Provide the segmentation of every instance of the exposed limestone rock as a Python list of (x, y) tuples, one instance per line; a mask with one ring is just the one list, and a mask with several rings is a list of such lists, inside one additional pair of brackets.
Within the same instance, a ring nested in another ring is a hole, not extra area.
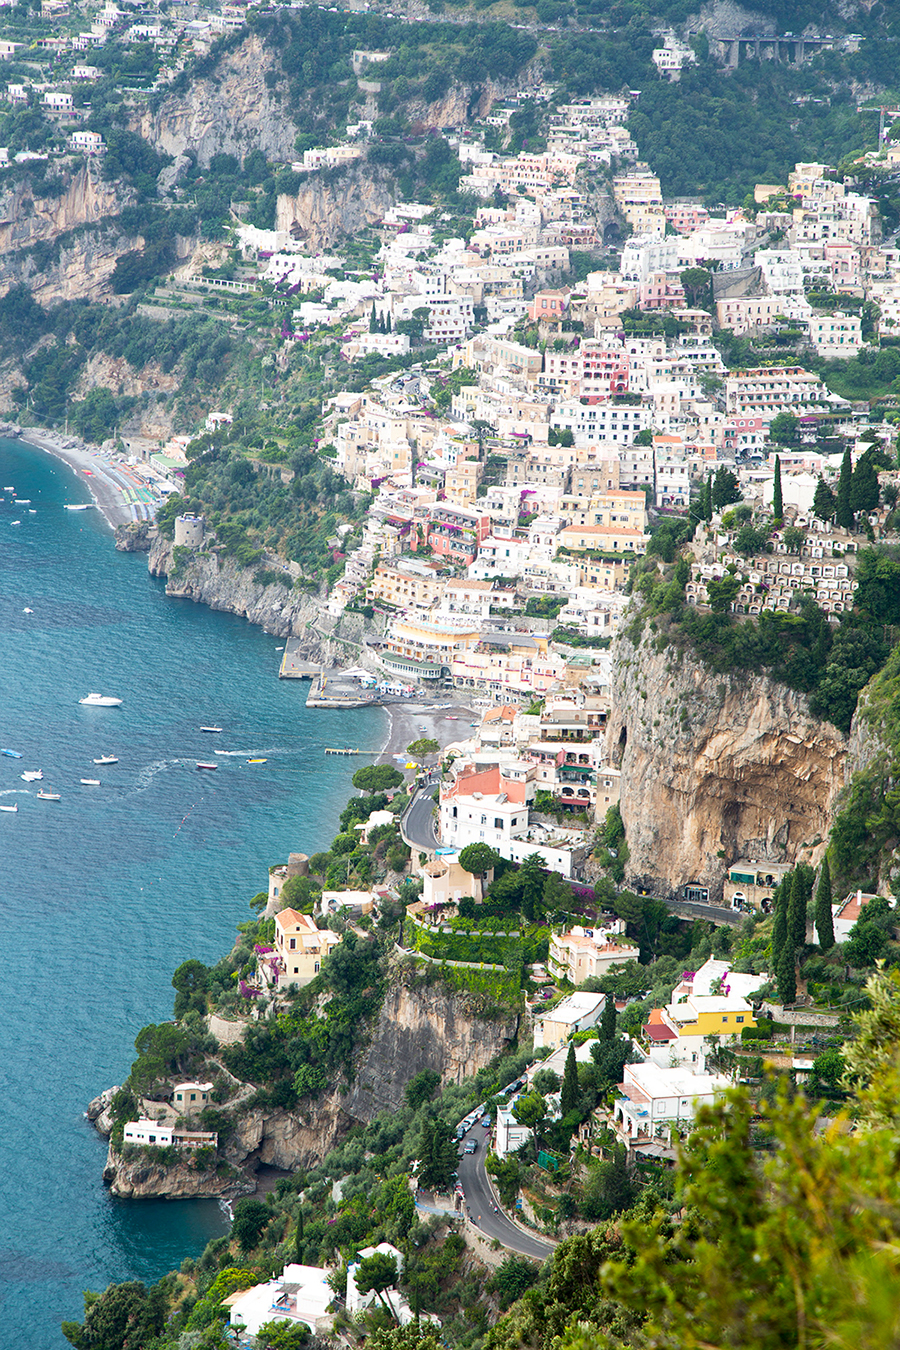
[[(104, 1177), (116, 1195), (126, 1198), (177, 1198), (247, 1194), (255, 1188), (253, 1173), (260, 1164), (290, 1170), (316, 1165), (341, 1140), (355, 1123), (371, 1121), (379, 1112), (401, 1107), (407, 1082), (425, 1067), (436, 1071), (444, 1084), (462, 1081), (510, 1047), (519, 1030), (519, 1016), (513, 1012), (491, 1019), (481, 1018), (469, 996), (439, 986), (412, 987), (397, 964), (367, 1044), (357, 1057), (353, 1084), (337, 1081), (327, 1093), (314, 1100), (305, 1098), (294, 1111), (254, 1107), (237, 1112), (233, 1130), (220, 1150), (229, 1170), (194, 1170), (187, 1160), (167, 1169), (143, 1152), (127, 1159), (110, 1147)], [(89, 1111), (102, 1121), (114, 1088), (92, 1102)]]
[(250, 1178), (229, 1168), (220, 1170), (213, 1168), (202, 1170), (191, 1165), (189, 1159), (168, 1168), (153, 1159), (148, 1150), (142, 1149), (137, 1156), (126, 1159), (111, 1146), (102, 1177), (117, 1197), (125, 1199), (158, 1199), (233, 1198), (252, 1193), (255, 1189), (255, 1182)]
[(519, 1016), (514, 1012), (492, 1021), (481, 1018), (469, 1007), (465, 996), (438, 985), (410, 989), (392, 981), (370, 1042), (357, 1066), (354, 1082), (342, 1106), (354, 1119), (368, 1121), (384, 1110), (397, 1110), (403, 1103), (406, 1084), (418, 1072), (427, 1067), (439, 1073), (443, 1084), (458, 1083), (478, 1070), (511, 1046), (519, 1030)]
[(224, 151), (242, 160), (251, 149), (260, 149), (270, 161), (291, 161), (297, 130), (276, 91), (268, 87), (264, 76), (273, 69), (273, 58), (258, 36), (250, 35), (234, 50), (225, 55), (210, 76), (194, 80), (184, 93), (169, 93), (156, 110), (143, 110), (134, 128), (158, 150), (177, 158), (189, 151), (201, 167), (207, 167), (214, 155)]
[(304, 240), (304, 244), (313, 252), (330, 247), (343, 237), (350, 236), (380, 221), (396, 199), (392, 181), (384, 171), (374, 169), (363, 163), (332, 174), (310, 173), (295, 196), (279, 195), (277, 201), (276, 229), (287, 231)]
[(87, 1119), (93, 1124), (100, 1134), (107, 1138), (110, 1136), (113, 1126), (111, 1111), (112, 1099), (120, 1089), (119, 1085), (107, 1089), (89, 1103), (86, 1113)]
[(153, 361), (139, 369), (132, 367), (124, 357), (111, 357), (99, 351), (90, 356), (73, 387), (71, 396), (73, 400), (81, 399), (94, 387), (106, 387), (119, 396), (139, 396), (148, 391), (170, 393), (179, 389), (180, 381), (176, 373), (165, 373), (158, 362)]
[(115, 533), (115, 546), (118, 551), (131, 552), (149, 552), (157, 533), (157, 527), (149, 521), (133, 521), (118, 527)]
[(336, 664), (348, 657), (358, 658), (366, 622), (360, 615), (344, 614), (338, 618), (329, 614), (317, 597), (279, 585), (259, 586), (253, 579), (254, 569), (242, 569), (234, 560), (210, 551), (202, 551), (189, 558), (177, 575), (173, 576), (173, 544), (161, 536), (152, 546), (148, 564), (151, 574), (168, 576), (166, 594), (191, 599), (216, 609), (240, 615), (278, 637), (295, 636), (303, 638), (303, 653), (310, 660)]
[(712, 673), (691, 655), (671, 646), (657, 652), (653, 638), (646, 634), (636, 649), (623, 637), (614, 646), (614, 674), (607, 751), (622, 767), (620, 806), (630, 852), (629, 881), (662, 895), (677, 895), (684, 884), (695, 880), (710, 888), (712, 898), (720, 898), (725, 867), (736, 858), (777, 861), (818, 860), (830, 827), (832, 805), (843, 783), (848, 741), (834, 726), (811, 717), (806, 697), (765, 676), (747, 672), (729, 675)]

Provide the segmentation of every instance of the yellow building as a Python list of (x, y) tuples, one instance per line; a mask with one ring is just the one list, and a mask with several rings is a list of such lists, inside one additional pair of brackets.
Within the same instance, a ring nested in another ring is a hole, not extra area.
[(310, 983), (320, 971), (322, 962), (330, 952), (341, 940), (339, 935), (329, 930), (319, 930), (312, 917), (289, 908), (275, 916), (275, 947), (279, 969), (279, 987), (304, 985)]
[(649, 536), (643, 530), (621, 526), (580, 526), (573, 525), (563, 528), (557, 537), (559, 546), (575, 551), (619, 552), (625, 554), (639, 555), (645, 552)]
[(411, 566), (404, 564), (393, 565), (381, 562), (376, 567), (372, 582), (366, 589), (367, 602), (382, 601), (403, 610), (410, 608), (429, 609), (440, 600), (446, 583), (443, 577), (426, 563)]

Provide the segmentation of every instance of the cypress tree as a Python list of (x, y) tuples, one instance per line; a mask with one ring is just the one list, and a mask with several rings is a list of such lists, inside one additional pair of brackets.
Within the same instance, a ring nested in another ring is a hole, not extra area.
[(826, 855), (823, 859), (816, 893), (815, 924), (820, 947), (823, 952), (827, 952), (834, 946), (835, 940), (832, 909), (832, 892), (829, 863)]
[(303, 1255), (305, 1243), (304, 1238), (303, 1204), (298, 1206), (297, 1217), (297, 1222), (295, 1234), (295, 1261), (299, 1264), (303, 1263)]
[(798, 866), (792, 873), (790, 893), (787, 905), (787, 930), (790, 943), (795, 950), (801, 950), (806, 944), (806, 913), (807, 891), (802, 871)]
[(600, 1020), (600, 1039), (606, 1041), (612, 1041), (615, 1037), (617, 1014), (614, 996), (609, 993)]
[(378, 330), (378, 324), (375, 303), (373, 299), (369, 320), (369, 334), (375, 334)]
[(775, 971), (779, 998), (785, 1006), (796, 1001), (796, 975), (794, 946), (788, 935), (780, 953), (777, 967)]
[(579, 1095), (578, 1077), (574, 1042), (570, 1042), (566, 1060), (561, 1090), (560, 1105), (561, 1113), (564, 1118), (577, 1104)]
[(842, 461), (837, 492), (836, 515), (837, 524), (841, 527), (848, 530), (852, 528), (853, 522), (853, 512), (851, 503), (852, 469), (852, 463), (849, 444), (845, 449)]
[(773, 494), (773, 513), (775, 521), (780, 523), (783, 518), (783, 505), (781, 471), (780, 455), (776, 455), (775, 460)]
[(713, 514), (712, 493), (712, 480), (711, 475), (706, 478), (705, 487), (704, 510), (704, 517), (707, 522), (711, 522)]
[(835, 496), (821, 474), (816, 487), (813, 502), (813, 513), (824, 522), (830, 520), (834, 517), (836, 503)]
[(791, 873), (786, 875), (773, 894), (774, 907), (774, 920), (771, 943), (771, 969), (772, 973), (776, 972), (782, 949), (787, 939), (787, 898), (789, 894)]

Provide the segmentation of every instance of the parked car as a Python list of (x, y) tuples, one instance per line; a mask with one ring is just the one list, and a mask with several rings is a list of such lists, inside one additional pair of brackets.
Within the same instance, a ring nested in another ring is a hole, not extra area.
[(473, 1154), (476, 1152), (478, 1145), (476, 1140), (468, 1140), (465, 1145), (464, 1152), (466, 1154)]
[(482, 1126), (486, 1128), (490, 1128), (492, 1123), (491, 1116), (486, 1114), (481, 1121)]

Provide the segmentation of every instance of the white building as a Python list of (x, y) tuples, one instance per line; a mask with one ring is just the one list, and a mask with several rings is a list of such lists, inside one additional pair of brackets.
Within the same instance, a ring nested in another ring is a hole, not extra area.
[(257, 1336), (262, 1326), (272, 1321), (289, 1325), (306, 1325), (313, 1332), (328, 1333), (332, 1320), (327, 1310), (336, 1296), (328, 1283), (328, 1269), (291, 1263), (284, 1267), (282, 1275), (250, 1289), (236, 1292), (223, 1301), (230, 1308), (229, 1323), (232, 1328), (241, 1328), (246, 1336)]
[(688, 1127), (692, 1124), (697, 1106), (713, 1104), (716, 1093), (729, 1087), (729, 1081), (721, 1075), (693, 1073), (681, 1067), (664, 1068), (649, 1061), (639, 1064), (628, 1064), (624, 1066), (619, 1098), (615, 1102), (613, 1116), (616, 1127), (631, 1141), (641, 1138), (668, 1138), (672, 1127)]

